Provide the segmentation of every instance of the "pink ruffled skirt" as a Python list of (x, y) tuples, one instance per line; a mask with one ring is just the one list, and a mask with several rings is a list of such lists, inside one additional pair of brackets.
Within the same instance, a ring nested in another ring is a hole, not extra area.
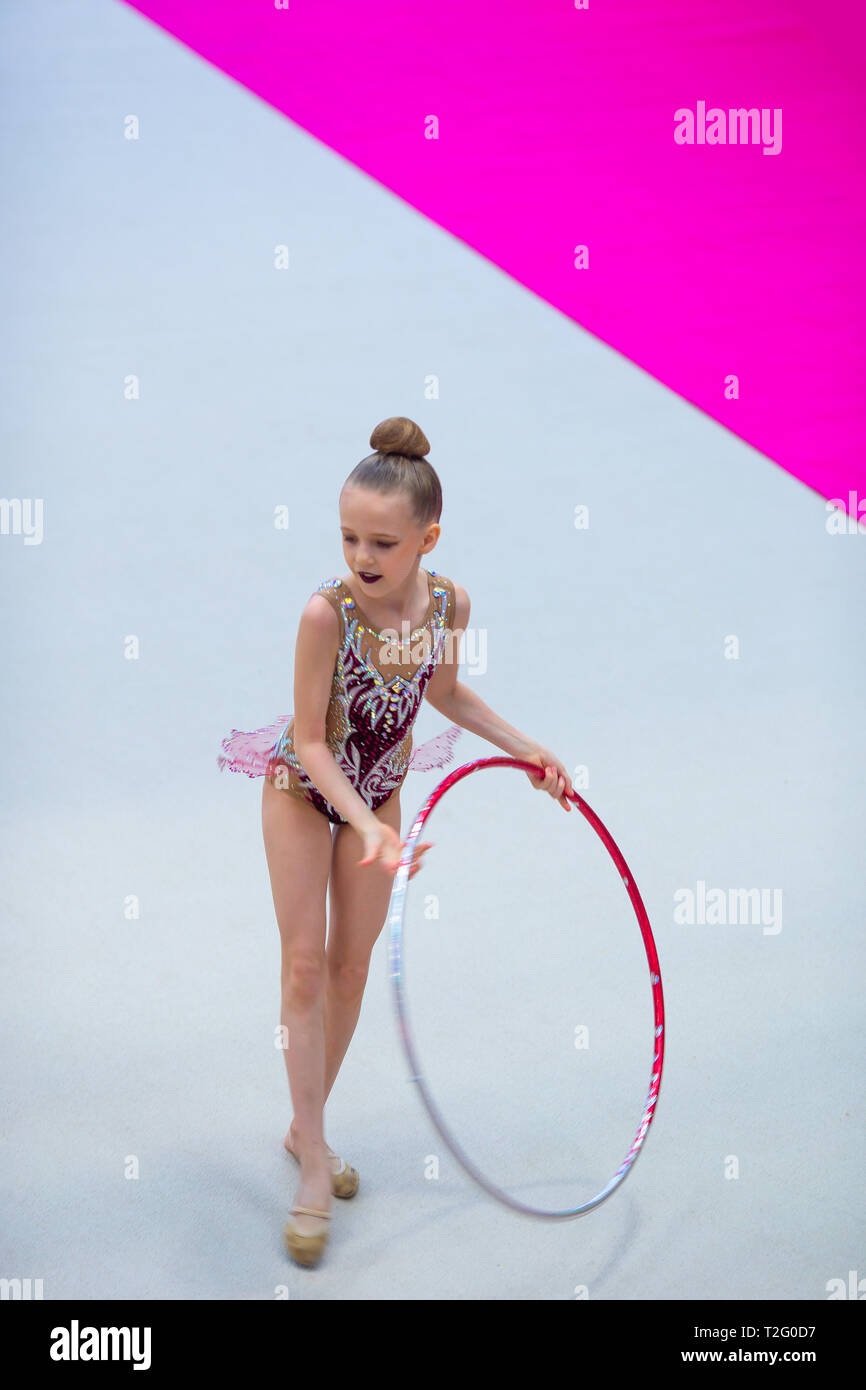
[[(218, 769), (226, 769), (252, 777), (266, 776), (276, 745), (292, 716), (282, 716), (271, 724), (250, 732), (234, 730), (221, 742), (222, 753), (217, 758)], [(428, 771), (444, 766), (454, 758), (454, 743), (462, 731), (462, 726), (451, 724), (448, 728), (413, 749), (407, 770)]]

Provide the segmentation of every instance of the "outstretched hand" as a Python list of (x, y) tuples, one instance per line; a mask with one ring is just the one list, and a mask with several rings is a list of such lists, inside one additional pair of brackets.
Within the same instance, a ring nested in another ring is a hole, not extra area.
[(567, 798), (574, 792), (571, 780), (565, 767), (548, 749), (536, 745), (532, 752), (521, 756), (520, 760), (536, 764), (545, 774), (543, 778), (527, 772), (527, 776), (535, 789), (549, 792), (565, 810), (570, 812), (573, 808), (573, 803)]
[[(400, 836), (393, 827), (377, 820), (363, 835), (365, 855), (358, 862), (359, 866), (377, 864), (393, 877), (396, 875), (406, 842), (400, 840)], [(433, 846), (433, 841), (416, 845), (409, 873), (410, 880), (420, 869), (422, 857), (425, 851)]]

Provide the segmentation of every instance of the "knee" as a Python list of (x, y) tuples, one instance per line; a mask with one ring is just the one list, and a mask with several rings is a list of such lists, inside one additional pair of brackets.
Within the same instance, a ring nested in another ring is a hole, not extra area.
[(297, 1007), (303, 1007), (313, 1003), (323, 994), (327, 971), (324, 954), (309, 954), (301, 952), (293, 955), (283, 973), (283, 992), (290, 1004)]
[(356, 1001), (363, 994), (367, 981), (369, 969), (369, 961), (362, 964), (343, 962), (337, 962), (329, 964), (329, 986), (334, 993), (341, 1001), (349, 1003)]

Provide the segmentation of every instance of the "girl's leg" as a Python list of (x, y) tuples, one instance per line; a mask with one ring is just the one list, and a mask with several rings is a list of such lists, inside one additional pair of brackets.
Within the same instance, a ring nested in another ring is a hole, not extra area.
[[(328, 967), (325, 994), (325, 1033), (326, 1041), (324, 1095), (327, 1100), (358, 1022), (373, 947), (384, 925), (394, 880), (376, 863), (359, 868), (358, 861), (364, 857), (363, 841), (351, 825), (340, 825), (335, 828), (331, 865), (330, 889), (331, 905), (326, 955)], [(377, 817), (400, 832), (400, 805), (398, 788), (376, 812)]]
[[(265, 777), (262, 798), (262, 829), (281, 946), (281, 1022), (284, 1032), (285, 1059), (295, 1118), (295, 1151), (301, 1163), (301, 1179), (296, 1195), (297, 1203), (329, 1211), (331, 1203), (331, 1170), (324, 1141), (323, 1112), (327, 1093), (325, 1082), (324, 1000), (327, 969), (325, 952), (326, 896), (332, 849), (331, 823), (315, 807), (275, 787)], [(294, 1221), (299, 1234), (315, 1234), (326, 1224), (322, 1219), (299, 1214)]]

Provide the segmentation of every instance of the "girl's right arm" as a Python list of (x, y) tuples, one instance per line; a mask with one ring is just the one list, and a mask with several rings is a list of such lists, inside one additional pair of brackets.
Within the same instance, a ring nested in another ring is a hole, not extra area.
[[(401, 858), (402, 846), (399, 834), (375, 815), (339, 766), (326, 740), (327, 714), (340, 639), (339, 618), (328, 601), (321, 594), (312, 594), (301, 615), (296, 642), (294, 676), (294, 750), (300, 764), (316, 787), (363, 839), (365, 856), (359, 863), (372, 863), (381, 858), (384, 867), (394, 874)], [(420, 856), (426, 846), (418, 846), (410, 877), (420, 868)]]
[(326, 722), (335, 665), (340, 641), (339, 617), (323, 595), (313, 594), (301, 614), (296, 642), (294, 670), (294, 749), (300, 763), (319, 791), (362, 836), (368, 828), (373, 813), (338, 765), (326, 741)]

